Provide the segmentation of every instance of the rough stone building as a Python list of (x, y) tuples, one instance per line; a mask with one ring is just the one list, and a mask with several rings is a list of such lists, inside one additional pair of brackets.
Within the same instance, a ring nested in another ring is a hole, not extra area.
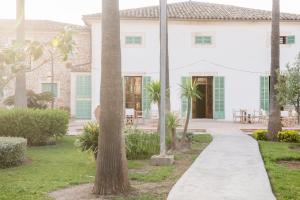
[[(60, 32), (65, 26), (71, 27), (74, 32), (74, 39), (76, 43), (76, 47), (74, 52), (69, 58), (68, 63), (72, 63), (72, 67), (68, 66), (60, 59), (55, 61), (54, 68), (54, 89), (56, 97), (55, 103), (55, 107), (59, 108), (61, 107), (70, 108), (70, 90), (71, 72), (85, 72), (90, 71), (90, 51), (91, 47), (90, 38), (90, 31), (87, 27), (51, 21), (41, 20), (28, 20), (25, 25), (26, 29), (26, 40), (44, 42), (48, 42)], [(38, 93), (51, 89), (51, 63), (47, 63), (39, 68), (27, 73), (26, 75), (27, 79), (27, 89), (32, 90)], [(9, 46), (15, 41), (15, 20), (2, 20), (0, 22), (0, 48), (4, 48)], [(14, 89), (15, 81), (13, 80), (2, 92), (0, 100), (14, 94)], [(49, 56), (45, 51), (45, 55), (41, 60), (41, 61), (45, 59)], [(35, 67), (33, 64), (33, 70)]]

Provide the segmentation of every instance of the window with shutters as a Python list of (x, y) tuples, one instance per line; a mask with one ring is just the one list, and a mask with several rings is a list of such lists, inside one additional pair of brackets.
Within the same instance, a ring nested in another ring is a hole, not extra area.
[(56, 83), (51, 84), (53, 83), (42, 83), (42, 87), (40, 88), (42, 88), (42, 92), (48, 92), (53, 93), (53, 95), (56, 99), (58, 96), (58, 84)]
[(126, 34), (124, 39), (125, 47), (143, 47), (144, 45), (144, 38), (142, 34)]
[(260, 108), (265, 111), (269, 111), (269, 105), (270, 97), (269, 99), (270, 88), (269, 84), (270, 80), (269, 76), (261, 76), (260, 79)]
[(295, 44), (296, 40), (296, 37), (293, 35), (289, 35), (291, 36), (280, 36), (280, 44), (285, 45), (290, 45)]

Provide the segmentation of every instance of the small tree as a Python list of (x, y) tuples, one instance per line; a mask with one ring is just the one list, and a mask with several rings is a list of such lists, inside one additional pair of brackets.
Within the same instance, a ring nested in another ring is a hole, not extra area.
[[(157, 104), (158, 108), (159, 116), (160, 114), (160, 86), (161, 88), (160, 83), (159, 81), (153, 81), (148, 85), (146, 86), (146, 90), (147, 89), (149, 93), (150, 105), (151, 107), (151, 104)], [(159, 132), (159, 122), (158, 125), (158, 129), (157, 129)]]
[[(21, 71), (30, 72), (34, 71), (48, 63), (51, 63), (51, 84), (54, 80), (54, 63), (58, 60), (67, 61), (69, 54), (73, 52), (75, 44), (73, 37), (73, 33), (70, 28), (66, 27), (56, 36), (48, 42), (42, 43), (36, 41), (32, 41), (21, 44), (19, 43), (14, 43), (9, 47), (0, 51), (0, 91), (4, 89), (7, 84), (12, 80), (16, 78), (17, 74)], [(52, 94), (54, 90), (52, 83)], [(52, 104), (52, 108), (54, 99), (53, 97)]]
[[(43, 92), (38, 94), (31, 90), (28, 90), (27, 93), (27, 107), (29, 108), (40, 109), (44, 109), (48, 108), (49, 103), (53, 100), (54, 97), (52, 93), (50, 92)], [(8, 106), (12, 106), (15, 105), (15, 95), (8, 97), (5, 99), (3, 103)]]
[(300, 52), (295, 62), (288, 64), (287, 69), (287, 71), (283, 73), (278, 75), (278, 83), (276, 86), (277, 93), (277, 98), (279, 102), (282, 106), (289, 104), (294, 106), (296, 111), (298, 115), (298, 124), (300, 124)]
[(184, 129), (182, 137), (182, 140), (183, 144), (186, 140), (187, 136), (187, 131), (189, 123), (189, 121), (191, 113), (191, 109), (192, 99), (194, 98), (201, 99), (201, 94), (199, 90), (197, 89), (198, 83), (189, 81), (188, 80), (185, 84), (181, 85), (182, 91), (181, 97), (182, 95), (182, 97), (187, 99), (188, 103), (188, 105), (186, 119), (184, 127)]
[(178, 117), (173, 113), (169, 113), (171, 112), (167, 113), (166, 123), (167, 125), (168, 134), (172, 133), (171, 134), (171, 148), (172, 150), (176, 150), (177, 148), (177, 139), (176, 128), (180, 125)]

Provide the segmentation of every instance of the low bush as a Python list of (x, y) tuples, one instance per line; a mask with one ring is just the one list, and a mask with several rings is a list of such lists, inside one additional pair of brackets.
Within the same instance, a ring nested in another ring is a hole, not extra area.
[(127, 157), (129, 160), (138, 159), (146, 159), (152, 156), (153, 155), (158, 154), (160, 150), (160, 138), (159, 134), (155, 133), (146, 133), (141, 131), (137, 131), (127, 135), (125, 140), (126, 146), (126, 153)]
[(6, 168), (20, 165), (24, 161), (27, 143), (26, 139), (22, 138), (4, 137), (0, 137), (0, 168)]
[(253, 135), (253, 136), (256, 140), (267, 141), (267, 132), (268, 134), (267, 130), (258, 130), (254, 132)]
[(48, 109), (44, 110), (34, 109), (13, 109), (11, 110), (0, 110), (0, 136), (9, 137), (22, 137), (27, 139), (28, 145), (43, 145), (48, 144), (48, 141), (54, 138), (65, 135), (67, 132), (69, 119), (67, 113), (63, 111), (59, 110), (54, 110)]
[(82, 135), (80, 135), (78, 139), (75, 141), (75, 145), (78, 147), (80, 147), (82, 151), (89, 151), (93, 153), (96, 160), (97, 156), (98, 146), (99, 128), (100, 128), (98, 123), (94, 122), (89, 122), (84, 126)]
[(278, 140), (281, 142), (299, 142), (300, 140), (299, 132), (291, 130), (285, 130), (287, 131), (282, 131), (278, 133)]
[[(126, 153), (128, 160), (139, 159), (145, 159), (149, 158), (153, 155), (158, 154), (160, 150), (160, 138), (159, 134), (155, 133), (148, 133), (138, 129), (132, 128), (128, 128), (124, 130), (125, 137)], [(83, 151), (92, 152), (96, 158), (98, 150), (98, 146), (99, 126), (97, 123), (91, 122), (84, 126), (83, 134), (79, 136), (74, 145), (78, 147)], [(167, 137), (166, 140), (167, 146), (169, 147), (171, 142), (170, 137)]]

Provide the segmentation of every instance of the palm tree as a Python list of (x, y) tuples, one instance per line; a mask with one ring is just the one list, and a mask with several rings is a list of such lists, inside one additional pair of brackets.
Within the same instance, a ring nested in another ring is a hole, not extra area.
[(185, 142), (187, 133), (188, 125), (189, 125), (189, 121), (191, 113), (191, 107), (192, 99), (195, 98), (201, 99), (201, 94), (199, 90), (197, 89), (198, 83), (189, 81), (188, 80), (185, 84), (181, 85), (182, 91), (182, 95), (181, 93), (182, 98), (186, 98), (188, 102), (188, 105), (186, 119), (185, 123), (184, 128), (182, 139), (183, 142)]
[[(24, 66), (17, 72), (16, 76), (15, 93), (15, 105), (16, 107), (25, 108), (27, 107), (26, 86), (26, 70)], [(24, 45), (25, 41), (25, 4), (24, 0), (17, 0), (16, 3), (17, 7), (16, 14), (16, 31), (17, 29), (16, 38), (17, 44), (21, 46)]]
[[(146, 90), (147, 89), (149, 94), (150, 104), (157, 104), (158, 108), (159, 117), (161, 112), (160, 107), (160, 90), (161, 86), (159, 81), (153, 81), (148, 85), (146, 86)], [(159, 132), (159, 122), (158, 125), (158, 129), (157, 129)]]
[(127, 162), (125, 151), (125, 142), (122, 136), (124, 119), (124, 111), (121, 68), (120, 28), (119, 4), (119, 0), (102, 0), (102, 52), (101, 75), (101, 98), (100, 103), (101, 107), (100, 122), (101, 123), (100, 130), (97, 160), (96, 174), (94, 188), (94, 193), (102, 195), (125, 193), (130, 189), (130, 183), (129, 185)]
[(278, 132), (282, 130), (282, 127), (280, 117), (280, 106), (276, 97), (277, 96), (277, 92), (275, 88), (278, 82), (278, 78), (277, 75), (280, 70), (280, 0), (273, 0), (272, 23), (272, 33), (271, 56), (271, 69), (270, 92), (270, 108), (269, 117), (268, 128), (268, 132), (267, 136), (269, 140), (276, 140)]

